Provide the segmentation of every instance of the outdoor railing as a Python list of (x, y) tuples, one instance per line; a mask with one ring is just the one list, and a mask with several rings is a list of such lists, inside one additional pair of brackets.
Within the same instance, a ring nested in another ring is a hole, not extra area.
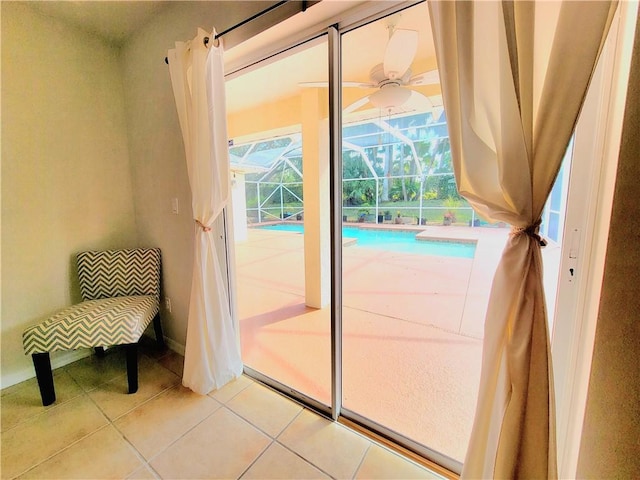
[[(472, 208), (458, 196), (452, 174), (433, 174), (422, 178), (412, 175), (372, 178), (343, 179), (343, 221), (348, 222), (375, 223), (398, 223), (418, 225), (451, 224), (478, 226), (480, 222)], [(246, 180), (247, 204), (246, 212), (249, 223), (261, 223), (273, 221), (303, 220), (304, 212), (302, 193), (302, 182), (290, 182), (284, 183)], [(399, 182), (404, 180), (409, 188), (413, 188), (411, 201), (398, 198)], [(432, 187), (425, 196), (425, 187), (428, 183)], [(385, 195), (393, 200), (382, 201), (383, 191)], [(351, 196), (344, 199), (346, 192)], [(354, 195), (355, 189), (360, 196)]]

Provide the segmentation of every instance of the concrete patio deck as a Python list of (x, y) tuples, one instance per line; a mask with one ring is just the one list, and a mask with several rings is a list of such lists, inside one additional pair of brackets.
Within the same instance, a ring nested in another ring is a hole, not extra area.
[[(420, 236), (478, 241), (474, 259), (401, 253), (352, 245), (343, 247), (343, 406), (454, 459), (463, 461), (472, 424), (480, 373), (484, 319), (491, 282), (509, 231), (505, 228), (419, 227)], [(303, 234), (250, 228), (248, 241), (236, 245), (242, 351), (245, 364), (326, 404), (330, 404), (330, 309), (315, 309), (305, 306)]]

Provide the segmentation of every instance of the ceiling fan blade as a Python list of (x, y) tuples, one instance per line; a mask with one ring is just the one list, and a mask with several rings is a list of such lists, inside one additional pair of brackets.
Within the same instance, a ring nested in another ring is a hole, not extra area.
[(317, 88), (327, 88), (328, 86), (328, 82), (324, 81), (326, 82), (299, 82), (298, 85), (299, 87), (308, 88), (316, 87)]
[(412, 76), (408, 82), (408, 85), (424, 85), (439, 84), (440, 82), (439, 73), (437, 69), (425, 72)]
[[(342, 88), (354, 87), (359, 88), (377, 88), (373, 83), (355, 82), (348, 82), (348, 81), (341, 84)], [(305, 88), (317, 87), (318, 88), (328, 88), (328, 82), (299, 82), (298, 86)]]
[(368, 95), (366, 96), (361, 98), (357, 100), (343, 109), (343, 114), (346, 115), (352, 113), (360, 108), (369, 102), (369, 97)]
[(411, 110), (422, 111), (429, 111), (433, 108), (433, 104), (429, 98), (421, 93), (411, 89), (411, 95), (407, 101), (403, 106)]
[(341, 84), (343, 88), (348, 87), (369, 88), (369, 89), (376, 88), (377, 88), (377, 85), (372, 83), (356, 82), (342, 82), (342, 84)]
[(396, 29), (389, 40), (386, 47), (383, 64), (385, 76), (390, 79), (394, 79), (401, 78), (410, 66), (414, 58), (417, 51), (418, 41), (418, 32), (414, 30)]

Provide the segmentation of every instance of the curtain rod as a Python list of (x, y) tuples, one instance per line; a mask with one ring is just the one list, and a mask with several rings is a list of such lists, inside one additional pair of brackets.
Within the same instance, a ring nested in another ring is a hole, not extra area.
[[(266, 14), (287, 3), (290, 0), (282, 0), (259, 12), (222, 31), (214, 36), (214, 40), (216, 40), (223, 36), (248, 23)], [(303, 0), (301, 3), (301, 11), (305, 12), (307, 8), (307, 1)], [(204, 37), (203, 42), (206, 48), (209, 42), (209, 37)], [(165, 57), (164, 61), (168, 65), (168, 57)]]

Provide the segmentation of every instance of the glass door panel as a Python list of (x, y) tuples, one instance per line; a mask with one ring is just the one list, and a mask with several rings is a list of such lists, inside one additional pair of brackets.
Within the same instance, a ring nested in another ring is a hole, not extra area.
[[(509, 224), (488, 224), (478, 217), (456, 190), (427, 5), (425, 2), (342, 35), (343, 104), (343, 246), (342, 251), (343, 413), (453, 469), (459, 469), (465, 455), (472, 426), (479, 382), (485, 317), (492, 280), (509, 233)], [(543, 214), (541, 233), (549, 243), (543, 250), (544, 281), (550, 330), (565, 332), (577, 327), (553, 320), (570, 316), (575, 304), (565, 301), (557, 303), (560, 315), (555, 315), (559, 284), (560, 256), (565, 238), (579, 250), (582, 232), (575, 228), (565, 231), (570, 175), (574, 185), (590, 184), (584, 173), (575, 173), (572, 158), (580, 143), (571, 141)], [(566, 349), (554, 339), (556, 379), (567, 369)], [(578, 126), (577, 139), (595, 119), (588, 99)], [(417, 53), (409, 60), (400, 60), (417, 40)], [(566, 272), (564, 290), (575, 280)]]
[[(480, 373), (484, 319), (491, 281), (509, 230), (504, 226), (489, 226), (479, 220), (456, 188), (427, 6), (425, 2), (342, 35), (343, 104), (343, 247), (342, 251), (343, 393), (343, 406), (346, 416), (352, 413), (385, 432), (453, 460), (447, 463), (459, 466), (465, 454), (472, 425)], [(406, 61), (401, 57), (417, 43), (417, 53)], [(374, 84), (373, 88), (352, 87), (350, 82)], [(409, 84), (418, 75), (422, 85)]]
[[(233, 206), (239, 317), (243, 360), (246, 366), (286, 387), (324, 405), (329, 405), (331, 396), (330, 345), (330, 243), (329, 222), (327, 44), (326, 37), (302, 45), (261, 63), (227, 81), (227, 104), (232, 178)], [(318, 82), (314, 87), (302, 83), (311, 80)]]

